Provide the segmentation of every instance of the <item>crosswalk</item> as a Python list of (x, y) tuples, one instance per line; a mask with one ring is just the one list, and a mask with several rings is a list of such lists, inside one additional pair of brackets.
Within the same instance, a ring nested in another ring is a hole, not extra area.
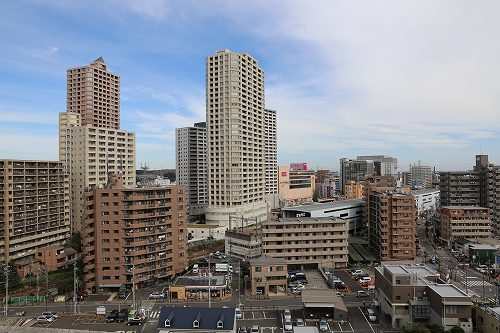
[(469, 287), (483, 287), (483, 285), (487, 288), (493, 287), (493, 284), (490, 283), (482, 280), (474, 280), (469, 279), (467, 280), (462, 281), (462, 282), (463, 285)]
[(149, 315), (150, 320), (152, 318), (158, 318), (160, 313), (160, 311), (152, 311)]

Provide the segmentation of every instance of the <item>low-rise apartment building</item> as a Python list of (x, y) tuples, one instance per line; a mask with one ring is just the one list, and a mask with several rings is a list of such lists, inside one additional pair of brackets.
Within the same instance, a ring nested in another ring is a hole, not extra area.
[(489, 211), (489, 209), (476, 206), (446, 206), (441, 208), (441, 239), (446, 242), (452, 243), (453, 239), (461, 238), (470, 239), (483, 239), (492, 237), (492, 223)]
[(250, 272), (251, 294), (253, 296), (259, 295), (266, 296), (282, 295), (286, 294), (287, 280), (287, 265), (284, 259), (272, 258), (263, 256), (263, 257), (250, 260)]
[(407, 328), (435, 324), (439, 325), (445, 332), (456, 326), (461, 328), (467, 333), (472, 333), (472, 304), (470, 296), (452, 284), (447, 284), (439, 278), (439, 274), (426, 266), (408, 265), (394, 265), (384, 264), (375, 269), (375, 303), (382, 316), (389, 320), (393, 328)]
[(57, 161), (0, 160), (0, 261), (4, 263), (30, 257), (34, 258), (38, 249), (47, 246), (60, 244), (70, 237), (70, 222), (69, 189), (68, 177), (64, 172), (63, 164)]
[(76, 258), (77, 252), (72, 248), (66, 248), (61, 245), (55, 245), (42, 248), (37, 251), (36, 258), (41, 266), (48, 271), (53, 271), (67, 267), (67, 265), (72, 263)]
[(484, 333), (496, 333), (500, 332), (500, 307), (478, 306), (474, 308), (475, 316), (475, 328), (477, 332)]
[(133, 278), (136, 285), (155, 280), (171, 278), (188, 266), (187, 250), (186, 209), (186, 186), (173, 186), (165, 188), (147, 188), (125, 189), (122, 175), (112, 175), (105, 188), (85, 191), (85, 203), (83, 233), (84, 284), (87, 289), (95, 290), (109, 288), (131, 287)]
[(363, 198), (364, 191), (363, 186), (363, 184), (353, 181), (347, 181), (344, 185), (344, 198), (345, 200), (354, 199), (359, 199)]
[(324, 267), (337, 268), (343, 268), (347, 267), (348, 259), (348, 222), (342, 219), (333, 217), (319, 218), (303, 218), (285, 218), (277, 220), (263, 222), (262, 227), (262, 254), (265, 256), (282, 259), (286, 262), (289, 267), (302, 268)]
[(237, 228), (225, 231), (225, 253), (232, 257), (236, 257), (240, 259), (248, 260), (258, 258), (262, 255), (262, 248), (261, 227), (260, 223), (249, 227)]

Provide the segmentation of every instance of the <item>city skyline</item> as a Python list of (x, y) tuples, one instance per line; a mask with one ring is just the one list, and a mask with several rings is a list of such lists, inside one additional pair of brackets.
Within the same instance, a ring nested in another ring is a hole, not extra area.
[(398, 165), (403, 171), (418, 160), (439, 170), (472, 169), (475, 154), (488, 154), (493, 163), (500, 163), (500, 129), (495, 116), (500, 103), (495, 87), (500, 68), (495, 63), (500, 53), (495, 34), (500, 24), (495, 17), (494, 2), (469, 5), (446, 1), (431, 4), (388, 1), (378, 3), (350, 4), (339, 2), (317, 2), (305, 5), (299, 2), (277, 2), (273, 8), (266, 8), (266, 2), (241, 3), (217, 1), (208, 3), (148, 0), (144, 1), (105, 1), (99, 3), (101, 11), (94, 11), (96, 2), (24, 1), (0, 4), (0, 11), (10, 14), (0, 18), (2, 43), (0, 47), (0, 158), (9, 159), (58, 160), (58, 114), (66, 110), (66, 70), (87, 64), (102, 56), (111, 71), (121, 79), (121, 127), (137, 134), (137, 167), (146, 162), (153, 168), (175, 168), (175, 129), (205, 121), (205, 58), (218, 50), (226, 48), (236, 52), (247, 52), (258, 60), (265, 73), (265, 107), (277, 110), (278, 158), (280, 166), (295, 162), (307, 162), (310, 168), (327, 168), (338, 171), (340, 157), (354, 158), (359, 155), (389, 155), (398, 159)]

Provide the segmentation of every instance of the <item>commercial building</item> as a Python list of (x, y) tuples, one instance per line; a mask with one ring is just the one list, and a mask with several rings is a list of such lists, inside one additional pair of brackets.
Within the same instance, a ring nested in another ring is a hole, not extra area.
[[(303, 289), (301, 297), (304, 308), (304, 317), (309, 319), (313, 318), (317, 319), (324, 318), (338, 322), (347, 322), (350, 317), (348, 310), (342, 298), (338, 297), (335, 290), (331, 289)], [(310, 332), (318, 332), (314, 330)]]
[(367, 201), (368, 238), (370, 248), (381, 261), (394, 260), (414, 260), (416, 254), (415, 237), (416, 233), (415, 210), (416, 206), (414, 196), (397, 192), (395, 188), (379, 187), (370, 185), (368, 190)]
[(283, 207), (305, 203), (312, 202), (313, 198), (315, 182), (315, 174), (314, 170), (307, 170), (307, 167), (299, 169), (299, 168), (294, 169), (286, 166), (280, 166), (278, 169), (278, 187), (280, 206)]
[(55, 161), (1, 160), (0, 162), (0, 261), (4, 263), (29, 257), (34, 258), (38, 249), (52, 245), (59, 245), (70, 236), (69, 185), (62, 163)]
[(383, 317), (389, 320), (393, 328), (398, 329), (435, 324), (439, 325), (445, 332), (456, 326), (461, 328), (467, 333), (472, 333), (472, 304), (470, 296), (452, 284), (446, 284), (439, 279), (439, 274), (426, 266), (406, 265), (393, 265), (385, 264), (375, 268), (375, 302)]
[(367, 230), (367, 221), (363, 212), (366, 205), (365, 201), (361, 199), (355, 199), (351, 200), (342, 200), (331, 202), (286, 207), (282, 209), (283, 218), (297, 218), (308, 217), (312, 218), (325, 217), (333, 217), (345, 220), (349, 225), (349, 234), (360, 234)]
[[(80, 231), (83, 209), (83, 199), (85, 188), (102, 187), (107, 183), (109, 173), (122, 173), (125, 187), (132, 188), (136, 186), (135, 163), (135, 133), (110, 128), (83, 126), (78, 123), (77, 118), (67, 113), (60, 113), (60, 129), (61, 135), (65, 134), (66, 142), (62, 148), (66, 154), (64, 162), (70, 177), (71, 215), (72, 232)], [(72, 124), (65, 123), (69, 118), (77, 122)]]
[(276, 110), (266, 109), (264, 111), (264, 141), (265, 163), (265, 194), (271, 194), (278, 193), (278, 173), (277, 150), (277, 125)]
[(105, 188), (96, 188), (85, 192), (85, 216), (83, 226), (83, 238), (84, 284), (87, 289), (97, 290), (107, 288), (131, 287), (134, 279), (136, 285), (155, 280), (171, 278), (188, 267), (187, 249), (186, 212), (186, 188), (182, 186), (174, 186), (166, 188), (144, 188), (126, 189), (122, 175), (110, 175), (109, 181)]
[(67, 112), (75, 113), (80, 115), (82, 125), (86, 126), (120, 129), (120, 77), (108, 71), (103, 58), (99, 57), (88, 65), (69, 69), (67, 71)]
[(260, 68), (257, 60), (246, 53), (232, 52), (228, 50), (222, 50), (206, 58), (206, 93), (208, 184), (208, 206), (206, 210), (206, 222), (210, 224), (227, 225), (230, 216), (249, 218), (256, 218), (261, 221), (267, 218), (267, 205), (264, 200), (265, 188), (265, 126), (264, 71)]
[(435, 212), (439, 208), (440, 196), (440, 189), (422, 189), (420, 190), (412, 190), (411, 193), (414, 197), (416, 202), (417, 216), (421, 216), (427, 212)]
[(430, 166), (421, 165), (419, 160), (418, 164), (410, 164), (409, 178), (410, 182), (410, 186), (414, 189), (428, 189), (432, 187), (432, 170)]
[(446, 206), (441, 208), (441, 239), (451, 245), (454, 239), (458, 238), (473, 239), (490, 238), (492, 235), (492, 224), (488, 208), (484, 208), (475, 206)]
[(262, 229), (262, 255), (269, 257), (283, 259), (289, 267), (304, 268), (324, 267), (339, 268), (343, 268), (347, 267), (348, 259), (348, 223), (344, 220), (336, 218), (303, 218), (284, 218), (279, 220), (263, 222)]
[(250, 288), (252, 296), (262, 296), (266, 297), (282, 295), (286, 295), (288, 273), (286, 261), (284, 259), (272, 258), (264, 256), (262, 257), (249, 260), (250, 268)]
[(202, 214), (204, 208), (207, 204), (207, 150), (206, 125), (205, 121), (200, 123), (195, 123), (193, 127), (176, 128), (176, 170), (177, 184), (187, 186), (188, 190), (188, 209), (190, 217)]

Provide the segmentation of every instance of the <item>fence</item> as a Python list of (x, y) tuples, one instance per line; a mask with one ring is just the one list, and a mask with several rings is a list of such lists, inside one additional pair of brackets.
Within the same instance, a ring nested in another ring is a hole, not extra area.
[(46, 297), (41, 295), (37, 296), (33, 296), (8, 297), (8, 303), (11, 304), (15, 305), (30, 304), (41, 303), (45, 303), (46, 299)]

